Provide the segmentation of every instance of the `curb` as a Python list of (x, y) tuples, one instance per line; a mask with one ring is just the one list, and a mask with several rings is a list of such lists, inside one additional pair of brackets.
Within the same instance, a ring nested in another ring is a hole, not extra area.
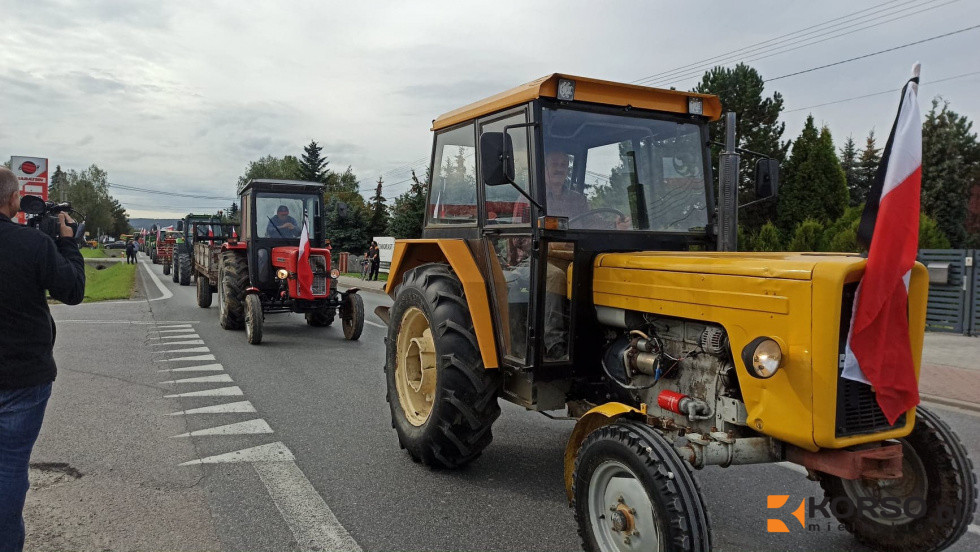
[(946, 406), (954, 407), (975, 412), (980, 412), (980, 403), (965, 401), (920, 393), (921, 402), (929, 402)]
[(384, 289), (384, 286), (379, 289), (371, 286), (366, 286), (362, 285), (365, 281), (347, 277), (343, 277), (339, 280), (339, 284), (344, 286), (347, 288), (355, 287), (362, 291), (374, 293), (383, 295), (387, 295)]

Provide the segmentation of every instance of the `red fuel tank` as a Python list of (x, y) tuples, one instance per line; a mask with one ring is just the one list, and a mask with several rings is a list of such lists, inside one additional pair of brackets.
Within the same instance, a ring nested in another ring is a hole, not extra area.
[[(329, 275), (331, 264), (330, 250), (325, 248), (310, 248), (310, 263), (313, 274), (313, 282), (312, 286), (313, 294), (317, 298), (327, 297), (330, 293), (329, 284), (330, 280)], [(290, 297), (297, 297), (297, 281), (296, 276), (299, 251), (299, 246), (281, 246), (272, 249), (272, 266), (276, 269), (283, 268), (289, 272), (288, 283), (288, 290)]]

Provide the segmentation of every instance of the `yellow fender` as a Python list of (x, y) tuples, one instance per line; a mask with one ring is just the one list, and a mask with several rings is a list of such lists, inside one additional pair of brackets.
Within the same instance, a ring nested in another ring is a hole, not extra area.
[(394, 299), (394, 291), (406, 271), (426, 263), (441, 262), (448, 263), (462, 283), (485, 369), (495, 369), (499, 366), (488, 293), (488, 285), (464, 239), (416, 239), (412, 240), (396, 240), (385, 292)]
[(625, 416), (646, 416), (646, 404), (638, 409), (615, 401), (594, 407), (583, 415), (577, 422), (569, 438), (564, 458), (564, 472), (567, 497), (570, 505), (573, 499), (572, 490), (575, 464), (581, 444), (592, 432), (606, 425), (613, 423), (619, 418)]

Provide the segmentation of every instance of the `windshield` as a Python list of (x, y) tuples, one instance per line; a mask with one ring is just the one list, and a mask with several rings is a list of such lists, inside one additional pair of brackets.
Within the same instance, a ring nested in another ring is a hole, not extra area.
[(310, 232), (312, 240), (313, 229), (312, 218), (320, 214), (316, 211), (318, 205), (317, 196), (308, 194), (283, 194), (261, 193), (256, 196), (256, 236), (270, 238), (299, 238), (303, 224), (304, 211), (310, 220)]
[(704, 233), (708, 221), (705, 179), (704, 149), (699, 124), (559, 109), (544, 109), (545, 190), (546, 211), (550, 215), (569, 217), (569, 228), (594, 229), (646, 230), (669, 232)]

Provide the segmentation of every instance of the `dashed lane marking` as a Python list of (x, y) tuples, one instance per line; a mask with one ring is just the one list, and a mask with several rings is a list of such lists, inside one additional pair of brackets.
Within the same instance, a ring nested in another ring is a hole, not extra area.
[(171, 335), (155, 337), (150, 337), (149, 340), (160, 340), (158, 341), (167, 340), (194, 339), (201, 338), (197, 333), (191, 333), (193, 334), (175, 335)]
[(223, 370), (222, 364), (205, 364), (207, 365), (192, 366), (188, 367), (165, 369), (158, 370), (158, 372), (180, 372), (203, 371), (219, 371)]
[(191, 415), (202, 414), (242, 413), (255, 413), (256, 410), (249, 400), (197, 408), (186, 410), (169, 414), (169, 416)]
[(170, 321), (166, 322), (162, 322), (156, 323), (158, 328), (162, 330), (171, 330), (181, 328), (192, 328), (191, 323), (181, 322)]
[(293, 462), (295, 458), (290, 450), (281, 441), (267, 444), (185, 462), (179, 466), (186, 466), (202, 464), (233, 463), (278, 462)]
[(198, 391), (175, 394), (165, 395), (165, 398), (198, 397), (219, 396), (243, 396), (244, 394), (239, 386), (231, 386), (227, 387)]
[(148, 344), (151, 346), (174, 346), (197, 345), (203, 345), (204, 341), (200, 339), (190, 339), (185, 341), (174, 341), (168, 342), (154, 343)]
[(182, 438), (202, 436), (235, 435), (266, 434), (273, 433), (272, 429), (264, 419), (255, 419), (226, 425), (193, 431), (173, 436), (175, 438)]
[(209, 348), (205, 346), (203, 347), (195, 347), (180, 349), (162, 350), (153, 352), (157, 354), (182, 353), (205, 353), (209, 352)]
[(234, 382), (229, 374), (222, 374), (218, 375), (204, 376), (179, 379), (161, 382), (161, 384), (177, 384), (200, 383), (229, 383)]
[(217, 360), (213, 354), (208, 354), (206, 355), (201, 355), (182, 357), (175, 358), (169, 359), (157, 359), (156, 362), (165, 362), (188, 361), (212, 361)]

